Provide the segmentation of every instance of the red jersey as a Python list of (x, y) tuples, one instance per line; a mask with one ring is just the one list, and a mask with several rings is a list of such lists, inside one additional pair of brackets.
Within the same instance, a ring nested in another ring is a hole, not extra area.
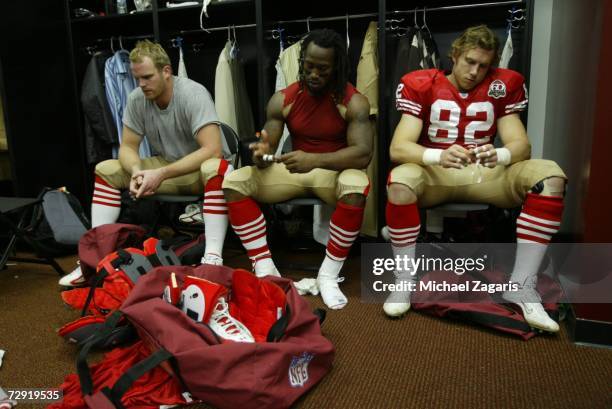
[[(299, 82), (295, 82), (281, 91), (285, 97), (283, 107), (293, 104), (286, 119), (286, 123), (292, 139), (293, 150), (301, 150), (305, 152), (318, 153), (334, 152), (347, 146), (347, 140), (346, 136), (347, 126), (345, 119), (341, 116), (331, 93), (319, 96), (313, 96), (305, 89), (301, 89)], [(358, 92), (352, 84), (346, 83), (345, 94), (342, 104), (346, 106), (354, 94)]]
[(423, 127), (418, 143), (424, 147), (444, 149), (455, 143), (464, 147), (493, 143), (497, 130), (497, 118), (525, 110), (528, 100), (523, 76), (515, 71), (499, 68), (491, 68), (482, 82), (469, 92), (461, 94), (446, 77), (443, 71), (435, 69), (414, 71), (402, 77), (396, 92), (396, 106), (399, 111), (415, 116), (423, 120)]

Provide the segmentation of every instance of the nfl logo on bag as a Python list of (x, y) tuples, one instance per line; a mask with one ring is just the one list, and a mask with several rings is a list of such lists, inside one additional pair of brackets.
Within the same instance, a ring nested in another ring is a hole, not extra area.
[(288, 371), (289, 382), (292, 387), (303, 387), (309, 378), (308, 373), (308, 366), (310, 361), (314, 358), (313, 354), (307, 352), (303, 352), (301, 356), (293, 357)]

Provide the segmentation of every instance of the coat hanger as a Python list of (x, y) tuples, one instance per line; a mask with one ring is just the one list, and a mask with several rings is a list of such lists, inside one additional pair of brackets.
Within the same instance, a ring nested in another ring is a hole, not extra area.
[(430, 38), (433, 38), (432, 34), (428, 26), (427, 27), (426, 16), (426, 6), (424, 6), (423, 11), (423, 26), (421, 26), (421, 29), (425, 29), (428, 34)]
[(115, 53), (114, 44), (114, 36), (111, 36), (110, 39), (110, 46), (111, 50), (113, 53), (113, 54)]
[(122, 37), (120, 34), (119, 39), (119, 43), (121, 52), (122, 51), (126, 51), (123, 46), (122, 41)]
[(307, 32), (310, 33), (310, 19), (311, 17), (309, 16), (306, 18)]
[(346, 47), (347, 55), (350, 46), (349, 29), (349, 16), (347, 12), (345, 19), (346, 35)]
[(417, 15), (418, 9), (419, 8), (415, 7), (414, 14), (414, 28), (420, 31), (421, 27), (418, 26), (417, 19)]

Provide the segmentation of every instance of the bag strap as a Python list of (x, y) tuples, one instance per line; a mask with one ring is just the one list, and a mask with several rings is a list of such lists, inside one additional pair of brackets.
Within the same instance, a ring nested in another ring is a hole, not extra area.
[(532, 329), (526, 322), (513, 319), (508, 317), (477, 311), (452, 311), (449, 317), (461, 318), (473, 321), (480, 324), (491, 327), (500, 326), (520, 331), (524, 333), (532, 332)]
[(273, 324), (268, 333), (266, 341), (269, 342), (278, 342), (284, 335), (290, 319), (291, 311), (289, 304), (287, 304), (285, 308), (285, 314), (282, 316)]
[(108, 317), (100, 331), (91, 336), (88, 340), (85, 341), (77, 357), (77, 371), (83, 395), (90, 395), (93, 391), (93, 384), (90, 369), (87, 362), (87, 357), (92, 347), (101, 341), (109, 337), (123, 316), (122, 311), (116, 311)]
[(81, 317), (84, 317), (87, 313), (88, 308), (94, 296), (96, 288), (100, 287), (101, 283), (108, 274), (108, 272), (105, 268), (101, 268), (98, 273), (94, 278), (90, 285), (88, 294), (85, 303), (81, 312)]
[(119, 378), (110, 391), (110, 400), (117, 405), (120, 405), (121, 399), (134, 382), (148, 372), (163, 362), (173, 357), (171, 353), (164, 349), (160, 349), (148, 357), (133, 366), (129, 369)]

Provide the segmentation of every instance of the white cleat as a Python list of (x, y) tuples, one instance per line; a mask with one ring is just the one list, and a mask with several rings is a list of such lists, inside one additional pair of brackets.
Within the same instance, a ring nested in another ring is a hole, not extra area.
[(70, 287), (74, 287), (83, 286), (86, 284), (86, 280), (82, 273), (80, 265), (70, 273), (62, 277), (59, 281), (59, 286)]
[(542, 305), (540, 296), (534, 288), (530, 286), (524, 286), (523, 288), (517, 291), (508, 291), (503, 293), (502, 297), (508, 301), (517, 304), (522, 310), (524, 318), (531, 327), (545, 331), (555, 333), (559, 331), (559, 324), (549, 317)]
[(213, 331), (220, 337), (224, 339), (236, 342), (245, 342), (252, 343), (256, 341), (247, 327), (229, 314), (229, 310), (228, 305), (224, 298), (220, 297), (213, 311), (208, 324)]

